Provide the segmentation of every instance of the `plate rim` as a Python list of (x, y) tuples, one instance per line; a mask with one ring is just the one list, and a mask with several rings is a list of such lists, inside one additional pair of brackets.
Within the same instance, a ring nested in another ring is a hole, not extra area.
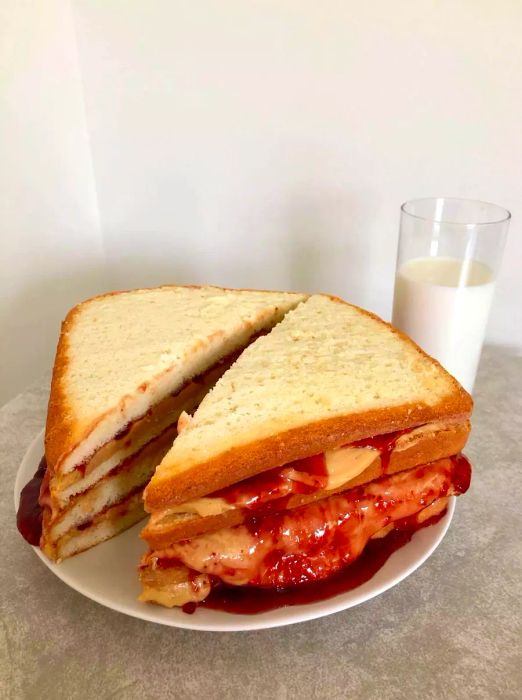
[[(289, 612), (289, 618), (284, 617), (274, 620), (267, 620), (262, 617), (271, 612), (248, 615), (231, 614), (224, 611), (214, 611), (226, 616), (224, 623), (194, 623), (191, 615), (185, 615), (187, 621), (167, 617), (169, 609), (164, 607), (166, 618), (159, 618), (148, 612), (148, 606), (143, 603), (143, 611), (137, 611), (113, 600), (109, 601), (78, 582), (71, 580), (58, 564), (49, 560), (39, 547), (29, 545), (36, 555), (53, 574), (69, 587), (87, 598), (104, 607), (130, 617), (165, 626), (202, 632), (243, 632), (282, 627), (322, 618), (358, 606), (384, 593), (397, 585), (420, 568), (439, 546), (447, 533), (455, 512), (456, 499), (453, 495), (449, 500), (446, 516), (437, 524), (440, 530), (432, 543), (412, 562), (390, 580), (383, 582), (373, 590), (355, 596), (349, 601), (341, 601), (343, 594), (317, 602), (326, 608), (311, 608), (314, 603), (287, 607), (279, 609)], [(17, 512), (21, 489), (27, 483), (25, 473), (30, 465), (35, 469), (33, 454), (40, 445), (40, 454), (43, 448), (44, 428), (31, 441), (16, 472), (13, 489), (15, 512)], [(410, 544), (408, 543), (397, 552), (403, 551)], [(141, 526), (141, 521), (132, 527)], [(115, 540), (121, 535), (117, 535), (111, 540)], [(357, 588), (347, 592), (352, 594)], [(394, 557), (393, 553), (388, 561)]]

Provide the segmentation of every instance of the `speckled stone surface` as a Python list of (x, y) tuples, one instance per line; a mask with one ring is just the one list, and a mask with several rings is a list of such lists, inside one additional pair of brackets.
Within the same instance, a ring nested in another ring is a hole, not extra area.
[(44, 423), (48, 381), (32, 387), (0, 410), (0, 460), (1, 470), (0, 529), (2, 540), (0, 619), (0, 698), (106, 699), (163, 698), (363, 698), (396, 699), (487, 698), (522, 698), (522, 481), (520, 444), (522, 440), (522, 356), (492, 347), (485, 352), (476, 387), (474, 429), (467, 451), (475, 466), (471, 491), (459, 501), (452, 527), (440, 547), (422, 568), (389, 592), (359, 607), (323, 619), (279, 629), (244, 633), (203, 633), (168, 628), (130, 618), (104, 608), (68, 588), (44, 567), (16, 532), (12, 493), (15, 473), (28, 445)]

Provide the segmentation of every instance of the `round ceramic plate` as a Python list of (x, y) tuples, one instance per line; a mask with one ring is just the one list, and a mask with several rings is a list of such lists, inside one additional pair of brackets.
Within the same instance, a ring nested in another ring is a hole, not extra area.
[[(137, 574), (137, 565), (147, 545), (137, 536), (144, 523), (140, 523), (114, 538), (72, 558), (56, 564), (47, 559), (38, 548), (33, 548), (38, 557), (62, 581), (80, 593), (102, 605), (125, 614), (148, 621), (176, 627), (208, 631), (242, 631), (276, 627), (310, 620), (341, 611), (360, 604), (388, 590), (413, 572), (432, 554), (443, 538), (450, 524), (455, 508), (455, 498), (451, 498), (446, 515), (436, 524), (416, 532), (409, 543), (392, 554), (385, 564), (369, 581), (350, 591), (322, 601), (282, 608), (254, 615), (238, 615), (222, 611), (200, 608), (191, 615), (184, 613), (179, 609), (169, 609), (141, 603), (137, 600), (140, 590)], [(15, 483), (15, 506), (17, 509), (21, 490), (34, 474), (43, 453), (43, 432), (31, 444), (20, 466)]]

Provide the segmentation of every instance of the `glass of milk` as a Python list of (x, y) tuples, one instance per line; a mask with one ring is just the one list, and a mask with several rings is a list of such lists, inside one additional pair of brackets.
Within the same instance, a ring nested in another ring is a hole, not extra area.
[(511, 213), (499, 206), (479, 201), (451, 198), (427, 198), (410, 201), (402, 205), (393, 310), (393, 324), (405, 332), (429, 354), (436, 358), (468, 391), (472, 391), (479, 361), (495, 286), (495, 281), (501, 260)]

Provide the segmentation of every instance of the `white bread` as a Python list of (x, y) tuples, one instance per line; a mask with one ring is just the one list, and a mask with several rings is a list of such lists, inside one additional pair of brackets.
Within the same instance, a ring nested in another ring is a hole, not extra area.
[(472, 405), (471, 398), (444, 369), (404, 335), (372, 314), (335, 298), (324, 295), (314, 295), (291, 312), (268, 334), (250, 345), (205, 398), (156, 471), (145, 491), (145, 507), (148, 512), (203, 495), (275, 466), (364, 438), (439, 420), (468, 420)]
[(53, 375), (46, 431), (46, 458), (53, 473), (68, 473), (90, 456), (130, 422), (146, 413), (148, 408), (227, 355), (246, 344), (251, 336), (262, 329), (270, 328), (306, 297), (298, 294), (199, 287), (166, 286), (104, 295), (79, 304), (69, 313), (62, 326)]

